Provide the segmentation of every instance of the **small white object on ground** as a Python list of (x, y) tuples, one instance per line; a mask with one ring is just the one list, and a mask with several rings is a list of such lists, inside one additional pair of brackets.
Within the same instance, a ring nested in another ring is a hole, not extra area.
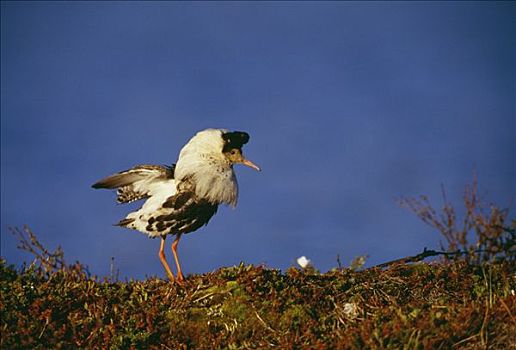
[(304, 256), (302, 256), (297, 259), (298, 266), (299, 265), (301, 268), (305, 268), (311, 264), (311, 261)]
[(353, 303), (345, 303), (344, 306), (343, 310), (345, 315), (349, 318), (353, 319), (353, 318), (357, 317), (358, 313), (357, 305)]

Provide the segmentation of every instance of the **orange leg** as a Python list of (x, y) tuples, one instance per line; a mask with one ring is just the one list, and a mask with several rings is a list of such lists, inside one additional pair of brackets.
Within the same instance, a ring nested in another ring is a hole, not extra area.
[(167, 236), (162, 236), (161, 239), (161, 243), (159, 253), (159, 257), (162, 264), (165, 269), (168, 276), (168, 277), (173, 284), (175, 280), (175, 279), (173, 274), (166, 260), (164, 252), (164, 248), (165, 238)]
[(175, 240), (173, 242), (171, 247), (173, 253), (177, 268), (177, 282), (182, 285), (185, 279), (182, 273), (182, 272), (177, 253), (177, 247), (182, 234), (178, 233)]

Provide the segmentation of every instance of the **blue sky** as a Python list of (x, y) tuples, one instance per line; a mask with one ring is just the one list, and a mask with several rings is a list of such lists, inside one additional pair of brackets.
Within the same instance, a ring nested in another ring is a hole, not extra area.
[(84, 262), (94, 274), (108, 274), (112, 255), (123, 277), (165, 276), (156, 254), (160, 244), (138, 232), (111, 226), (136, 206), (115, 205), (113, 193), (90, 189), (91, 184), (105, 176), (141, 163), (168, 164), (175, 162), (180, 149), (194, 133), (209, 126), (248, 131), (252, 138), (244, 150), (247, 157), (262, 167), (261, 174), (244, 167), (236, 167), (241, 193), (237, 209), (221, 208), (208, 226), (183, 238), (179, 250), (185, 273), (200, 273), (244, 262), (286, 269), (304, 254), (322, 271), (335, 267), (337, 253), (345, 264), (358, 255), (369, 254), (368, 265), (438, 247), (440, 236), (395, 202), (398, 197), (425, 194), (439, 207), (441, 183), (447, 187), (450, 200), (459, 205), (464, 184), (470, 182), (475, 167), (485, 200), (514, 208), (515, 150), (516, 5), (509, 2), (322, 2), (1, 2), (1, 255), (16, 265), (32, 257), (19, 250), (7, 227), (28, 224), (48, 248), (63, 247), (67, 260)]

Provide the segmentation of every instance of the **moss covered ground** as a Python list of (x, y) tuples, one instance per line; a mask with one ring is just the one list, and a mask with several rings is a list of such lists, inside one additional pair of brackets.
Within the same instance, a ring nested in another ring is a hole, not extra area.
[(190, 275), (183, 287), (155, 277), (140, 281), (117, 282), (90, 276), (79, 263), (50, 273), (34, 267), (17, 270), (2, 260), (0, 264), (0, 283), (1, 349), (60, 349), (83, 348), (106, 349), (434, 349), (516, 349), (516, 267), (508, 262), (474, 265), (460, 261), (393, 265), (387, 269), (373, 268), (356, 271), (344, 268), (321, 274), (312, 269), (290, 269), (285, 272), (260, 266), (244, 265), (225, 268), (206, 274)]

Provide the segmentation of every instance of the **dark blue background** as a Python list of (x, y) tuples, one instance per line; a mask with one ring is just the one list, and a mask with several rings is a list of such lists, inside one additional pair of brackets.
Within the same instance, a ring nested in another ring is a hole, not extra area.
[(109, 274), (110, 256), (114, 256), (122, 276), (141, 278), (155, 273), (164, 276), (157, 254), (159, 243), (137, 232), (111, 226), (135, 206), (114, 205), (114, 194), (89, 188), (91, 184), (102, 177), (141, 163), (169, 164), (176, 161), (180, 148), (197, 131), (210, 126), (249, 131), (251, 140), (244, 150), (249, 158), (264, 168), (261, 173), (237, 166), (241, 200), (236, 210), (221, 208), (208, 226), (182, 239), (180, 253), (186, 273), (204, 272), (243, 261), (278, 268), (290, 267), (300, 255), (306, 255), (323, 271), (336, 266), (337, 253), (345, 265), (355, 256), (369, 254), (368, 265), (438, 247), (439, 235), (394, 201), (397, 197), (427, 194), (439, 207), (441, 182), (446, 186), (450, 199), (458, 206), (464, 185), (471, 181), (473, 169), (477, 169), (482, 196), (505, 207), (514, 201), (515, 157), (515, 61), (515, 3), (477, 2), (374, 3), (252, 2), (115, 2), (1, 2), (1, 255), (16, 265), (32, 257), (18, 250), (6, 227), (29, 224), (44, 244), (53, 249), (61, 243), (69, 261), (80, 260), (96, 274)]

